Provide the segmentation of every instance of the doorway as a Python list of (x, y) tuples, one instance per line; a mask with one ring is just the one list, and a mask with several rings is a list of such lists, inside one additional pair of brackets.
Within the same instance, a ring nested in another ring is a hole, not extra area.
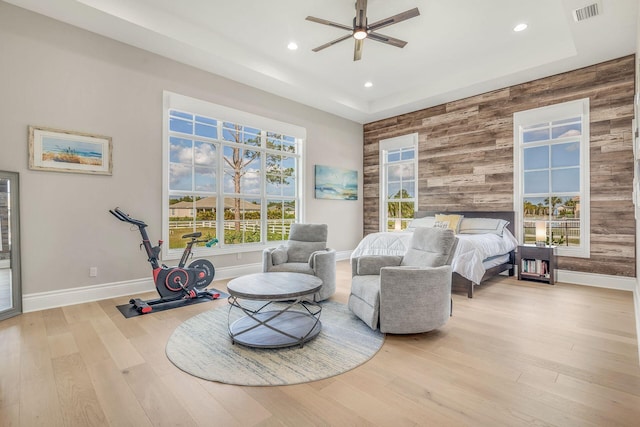
[(19, 173), (0, 171), (0, 320), (14, 316), (22, 312), (21, 278), (19, 220)]

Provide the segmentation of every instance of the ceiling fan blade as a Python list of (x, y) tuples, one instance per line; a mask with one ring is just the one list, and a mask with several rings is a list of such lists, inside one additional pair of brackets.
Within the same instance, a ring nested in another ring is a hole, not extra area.
[(414, 8), (382, 20), (373, 23), (366, 28), (370, 31), (375, 31), (390, 25), (398, 23), (403, 21), (420, 15), (418, 8)]
[(346, 30), (352, 33), (353, 29), (352, 27), (337, 23), (323, 19), (310, 16), (306, 16), (306, 20), (338, 28)]
[(357, 61), (361, 59), (363, 50), (364, 40), (360, 40), (356, 39), (355, 40), (354, 57), (354, 61)]
[(408, 43), (402, 40), (387, 36), (376, 33), (370, 32), (367, 38), (372, 40), (402, 48)]
[(352, 38), (352, 34), (348, 34), (344, 36), (317, 47), (311, 50), (314, 52), (317, 52), (321, 50), (331, 46), (347, 39)]
[(355, 5), (356, 11), (356, 15), (354, 20), (354, 24), (355, 28), (365, 28), (367, 24), (367, 16), (366, 12), (367, 6), (367, 0), (357, 0)]

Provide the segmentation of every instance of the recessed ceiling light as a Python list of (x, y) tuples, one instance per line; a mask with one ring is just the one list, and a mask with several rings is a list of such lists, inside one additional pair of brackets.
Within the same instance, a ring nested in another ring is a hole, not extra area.
[(367, 88), (369, 88), (373, 86), (373, 83), (370, 81), (368, 81), (364, 83), (364, 87)]
[(288, 49), (291, 50), (296, 50), (298, 49), (298, 45), (294, 42), (290, 42), (287, 46)]
[(513, 28), (513, 31), (518, 32), (525, 30), (528, 26), (526, 23), (521, 23), (517, 25)]

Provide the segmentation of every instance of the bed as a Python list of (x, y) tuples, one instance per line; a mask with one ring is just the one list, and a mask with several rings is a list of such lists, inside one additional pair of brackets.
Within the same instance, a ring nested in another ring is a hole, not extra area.
[[(453, 275), (452, 284), (454, 290), (464, 289), (470, 299), (474, 296), (474, 287), (499, 274), (506, 271), (510, 277), (514, 275), (515, 251), (518, 243), (514, 236), (514, 225), (515, 213), (511, 211), (438, 212), (418, 211), (414, 217), (427, 220), (437, 214), (461, 215), (466, 219), (476, 219), (475, 222), (482, 222), (482, 219), (502, 220), (501, 224), (507, 223), (499, 233), (483, 233), (482, 230), (468, 234), (469, 229), (462, 230), (466, 233), (457, 234), (458, 243), (452, 264)], [(372, 233), (364, 237), (353, 252), (350, 259), (365, 255), (404, 255), (412, 234), (411, 230), (401, 232), (386, 232)]]

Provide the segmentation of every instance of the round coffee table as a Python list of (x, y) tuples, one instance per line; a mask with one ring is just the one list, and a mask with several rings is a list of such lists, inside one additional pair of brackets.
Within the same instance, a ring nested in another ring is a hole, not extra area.
[[(318, 335), (321, 329), (320, 315), (322, 309), (320, 305), (312, 301), (306, 301), (305, 297), (311, 296), (320, 289), (323, 283), (318, 277), (309, 274), (282, 272), (269, 272), (252, 274), (236, 278), (228, 282), (229, 301), (228, 328), (232, 342), (251, 347), (268, 348), (278, 348), (304, 344)], [(245, 315), (231, 323), (231, 315), (234, 308), (242, 310)]]

